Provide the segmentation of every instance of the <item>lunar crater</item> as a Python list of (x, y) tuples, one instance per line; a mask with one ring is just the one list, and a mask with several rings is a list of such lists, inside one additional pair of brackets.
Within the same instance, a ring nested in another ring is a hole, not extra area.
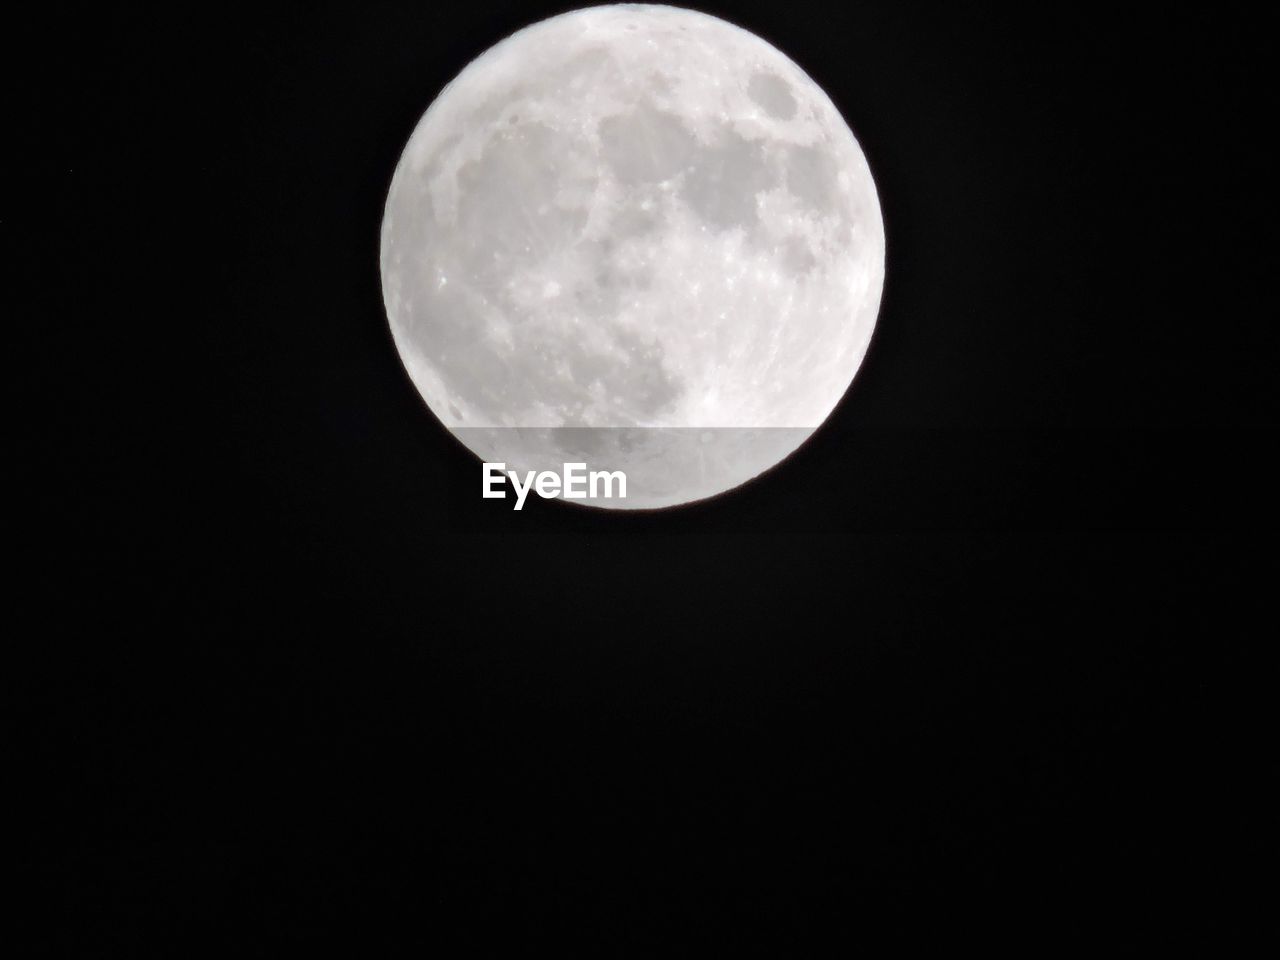
[(875, 322), (883, 276), (883, 228), (873, 181), (857, 142), (824, 93), (793, 63), (763, 40), (712, 17), (666, 6), (592, 7), (533, 25), (484, 53), (448, 85), (419, 122), (393, 178), (382, 228), (382, 284), (392, 333), (411, 377), (434, 413), (480, 456), (527, 469), (560, 469), (560, 458), (592, 453), (592, 468), (629, 469), (631, 497), (605, 506), (659, 506), (712, 495), (765, 470), (806, 438), (829, 415), (858, 368)]
[(747, 86), (748, 95), (772, 117), (779, 120), (789, 120), (796, 114), (796, 103), (785, 80), (776, 74), (764, 71), (759, 71), (753, 74)]

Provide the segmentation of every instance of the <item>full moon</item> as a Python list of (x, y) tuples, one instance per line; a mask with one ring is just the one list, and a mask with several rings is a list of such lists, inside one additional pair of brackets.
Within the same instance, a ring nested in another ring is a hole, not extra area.
[(659, 508), (710, 497), (748, 481), (786, 458), (824, 422), (848, 388), (864, 357), (876, 320), (884, 277), (884, 231), (877, 193), (866, 159), (847, 124), (822, 89), (786, 56), (752, 33), (708, 15), (668, 6), (614, 5), (569, 12), (518, 31), (471, 62), (429, 105), (403, 151), (390, 186), (381, 231), (382, 288), (391, 331), (407, 372), (433, 414), (478, 457), (521, 471), (560, 470), (567, 461), (627, 474), (627, 497), (594, 501), (609, 508)]

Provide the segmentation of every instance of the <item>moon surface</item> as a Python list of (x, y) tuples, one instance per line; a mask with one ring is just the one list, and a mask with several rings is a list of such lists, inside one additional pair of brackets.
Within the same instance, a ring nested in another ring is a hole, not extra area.
[(761, 474), (796, 449), (832, 412), (862, 363), (875, 324), (884, 277), (884, 228), (874, 181), (855, 137), (829, 98), (796, 64), (758, 36), (711, 16), (667, 6), (617, 5), (576, 10), (522, 29), (482, 54), (446, 86), (419, 121), (394, 172), (382, 222), (380, 275), (390, 327), (405, 368), (433, 414), (481, 459), (519, 470), (560, 470), (566, 461), (627, 474), (628, 497), (595, 502), (604, 508), (659, 508), (713, 496)]

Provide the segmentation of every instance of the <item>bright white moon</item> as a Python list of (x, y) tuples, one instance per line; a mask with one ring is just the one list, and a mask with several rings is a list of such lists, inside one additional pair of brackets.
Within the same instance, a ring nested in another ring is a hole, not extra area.
[(884, 275), (884, 227), (873, 179), (852, 133), (827, 96), (798, 66), (762, 39), (717, 18), (673, 7), (620, 5), (584, 9), (544, 21), (510, 36), (467, 66), (440, 94), (418, 123), (394, 173), (382, 224), (381, 273), (389, 324), (407, 371), (433, 413), (484, 461), (505, 461), (511, 469), (560, 471), (565, 461), (627, 473), (629, 498), (597, 501), (604, 507), (662, 507), (711, 496), (741, 484), (790, 454), (828, 417), (858, 370), (875, 325)]

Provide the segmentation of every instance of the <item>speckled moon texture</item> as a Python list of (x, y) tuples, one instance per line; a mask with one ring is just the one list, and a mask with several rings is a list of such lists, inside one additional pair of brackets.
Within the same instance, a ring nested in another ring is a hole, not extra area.
[(433, 414), (479, 457), (521, 470), (560, 469), (564, 461), (628, 473), (628, 499), (599, 501), (599, 507), (662, 507), (712, 496), (747, 481), (787, 456), (827, 418), (856, 375), (874, 328), (884, 277), (884, 231), (875, 185), (859, 145), (829, 98), (797, 65), (763, 40), (722, 20), (674, 7), (621, 5), (583, 9), (532, 25), (486, 51), (446, 86), (418, 123), (395, 170), (382, 222), (381, 267), (386, 311), (403, 364)]

